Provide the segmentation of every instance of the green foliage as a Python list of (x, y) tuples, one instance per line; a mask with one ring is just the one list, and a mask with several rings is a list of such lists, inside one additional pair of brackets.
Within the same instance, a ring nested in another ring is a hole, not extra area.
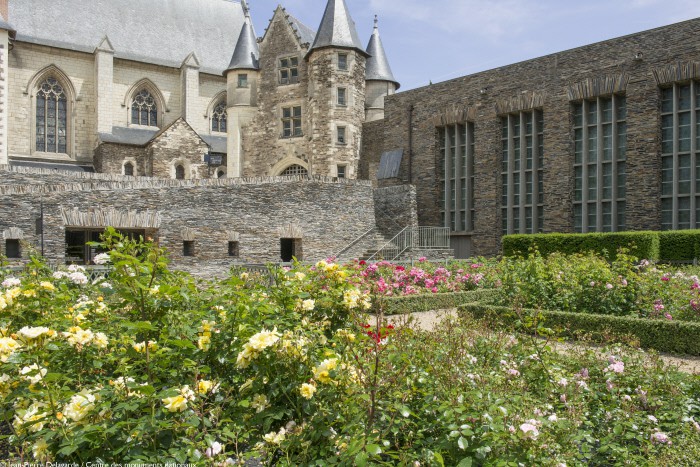
[(433, 294), (410, 295), (394, 297), (386, 297), (383, 299), (384, 315), (392, 315), (446, 309), (454, 308), (463, 303), (475, 301), (481, 302), (495, 299), (499, 294), (493, 289), (478, 289), (473, 291), (461, 292), (452, 292)]
[[(558, 335), (574, 338), (583, 334), (588, 338), (603, 340), (610, 336), (616, 339), (632, 336), (638, 345), (643, 348), (653, 349), (662, 352), (671, 352), (681, 354), (700, 355), (700, 342), (697, 337), (700, 333), (700, 323), (695, 323), (603, 315), (546, 310), (526, 310), (525, 314), (541, 314), (548, 328), (557, 330)], [(459, 307), (460, 311), (465, 312), (477, 319), (484, 319), (501, 327), (512, 328), (516, 321), (512, 307), (469, 303)]]
[(544, 257), (556, 252), (570, 254), (592, 252), (610, 259), (614, 259), (620, 249), (625, 249), (638, 258), (653, 260), (659, 260), (659, 239), (658, 232), (641, 232), (634, 232), (598, 233), (582, 234), (563, 234), (559, 233), (526, 235), (522, 234), (508, 235), (502, 237), (503, 255), (507, 257), (524, 256), (534, 249), (538, 250)]
[(658, 233), (660, 240), (660, 259), (664, 261), (691, 261), (696, 258), (700, 257), (700, 230), (683, 230), (679, 231), (664, 231)]

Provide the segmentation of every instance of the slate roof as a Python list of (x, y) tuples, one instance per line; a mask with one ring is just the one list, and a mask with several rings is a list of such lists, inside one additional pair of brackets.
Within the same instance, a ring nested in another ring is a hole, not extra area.
[(316, 36), (310, 51), (322, 48), (331, 47), (355, 49), (361, 53), (366, 55), (365, 51), (362, 47), (354, 22), (349, 13), (345, 0), (328, 0), (324, 14)]
[(116, 127), (112, 127), (112, 133), (99, 133), (98, 135), (101, 142), (143, 146), (152, 140), (157, 133), (159, 133), (160, 129), (151, 130), (122, 127)]
[(36, 168), (50, 170), (56, 170), (74, 172), (84, 172), (95, 173), (93, 166), (77, 165), (73, 164), (51, 163), (36, 162), (32, 161), (11, 160), (9, 165), (12, 167), (23, 167)]
[(288, 20), (291, 25), (295, 31), (299, 36), (302, 44), (312, 44), (316, 36), (316, 31), (315, 31), (304, 24), (292, 15), (288, 13)]
[(366, 66), (366, 80), (390, 81), (396, 84), (396, 90), (400, 85), (395, 79), (390, 67), (380, 36), (376, 19), (373, 32), (367, 47), (367, 53), (371, 56), (367, 59)]
[(115, 57), (166, 66), (179, 68), (183, 61), (191, 52), (195, 52), (201, 63), (201, 71), (220, 75), (227, 68), (244, 21), (244, 15), (240, 4), (228, 0), (15, 0), (9, 2), (9, 16), (17, 33), (16, 41), (40, 44), (92, 53), (104, 37), (108, 37), (115, 49)]

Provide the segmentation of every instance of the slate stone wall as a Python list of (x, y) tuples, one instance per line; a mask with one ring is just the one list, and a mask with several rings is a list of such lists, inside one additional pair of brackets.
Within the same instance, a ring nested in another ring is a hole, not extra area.
[[(154, 232), (159, 243), (168, 249), (174, 264), (190, 270), (220, 268), (238, 262), (280, 261), (280, 238), (301, 238), (304, 260), (317, 260), (339, 251), (374, 225), (374, 203), (372, 186), (367, 182), (343, 180), (337, 181), (324, 177), (300, 178), (282, 178), (195, 180), (186, 181), (133, 179), (129, 181), (96, 180), (87, 182), (78, 180), (71, 184), (55, 184), (55, 177), (47, 176), (43, 184), (39, 183), (44, 177), (40, 174), (10, 174), (8, 178), (33, 178), (34, 183), (21, 185), (13, 184), (0, 185), (0, 203), (4, 208), (0, 220), (0, 232), (11, 227), (20, 228), (26, 241), (40, 249), (40, 238), (34, 226), (40, 211), (40, 198), (44, 206), (44, 250), (48, 259), (60, 263), (64, 261), (66, 227), (91, 228), (102, 227), (95, 225), (65, 225), (63, 211), (76, 209), (86, 216), (93, 212), (96, 218), (110, 210), (131, 211), (133, 215), (159, 212), (159, 226)], [(228, 257), (228, 242), (233, 236), (239, 240), (240, 258)], [(183, 239), (195, 239), (195, 257), (183, 257)]]
[(121, 144), (103, 143), (96, 148), (93, 164), (96, 172), (101, 173), (120, 175), (123, 174), (123, 167), (126, 161), (134, 163), (134, 176), (148, 176), (151, 172), (150, 166), (147, 163), (144, 148), (139, 146), (130, 146)]
[(573, 150), (572, 103), (581, 99), (610, 93), (604, 83), (617, 80), (626, 83), (621, 92), (627, 99), (627, 229), (660, 229), (660, 87), (674, 80), (684, 81), (700, 77), (700, 18), (677, 24), (578, 48), (393, 95), (386, 98), (384, 132), (372, 130), (365, 133), (363, 159), (369, 164), (363, 173), (372, 174), (378, 162), (374, 157), (381, 137), (385, 148), (402, 148), (406, 151), (401, 170), (406, 180), (408, 161), (408, 108), (413, 105), (413, 181), (417, 189), (418, 216), (421, 225), (439, 225), (436, 132), (437, 127), (469, 120), (474, 122), (475, 152), (476, 157), (474, 254), (487, 255), (499, 253), (501, 231), (501, 187), (500, 176), (501, 140), (500, 115), (535, 108), (542, 108), (544, 119), (544, 228), (546, 232), (573, 232), (574, 155)]
[(394, 237), (399, 231), (406, 227), (418, 227), (418, 221), (416, 195), (416, 191), (415, 186), (411, 185), (396, 186), (383, 188), (376, 188), (374, 191), (375, 215), (378, 229), (385, 237), (390, 238)]

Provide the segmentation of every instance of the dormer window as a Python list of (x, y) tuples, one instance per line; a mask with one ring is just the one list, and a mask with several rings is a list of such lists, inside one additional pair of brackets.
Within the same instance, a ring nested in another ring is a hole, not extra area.
[(339, 53), (338, 56), (338, 70), (346, 71), (348, 68), (348, 58), (347, 54), (343, 53)]
[(279, 83), (282, 85), (298, 83), (299, 79), (298, 72), (298, 57), (287, 57), (279, 60)]

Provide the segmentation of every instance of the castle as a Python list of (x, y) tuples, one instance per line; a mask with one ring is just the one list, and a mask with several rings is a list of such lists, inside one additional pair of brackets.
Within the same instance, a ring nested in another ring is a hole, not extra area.
[[(170, 249), (179, 266), (229, 265), (231, 261), (274, 261), (291, 258), (356, 257), (386, 245), (460, 257), (498, 254), (502, 234), (548, 232), (590, 232), (700, 228), (700, 19), (691, 20), (399, 93), (376, 26), (366, 49), (362, 46), (345, 0), (329, 0), (316, 32), (278, 6), (262, 38), (257, 36), (245, 1), (103, 0), (0, 0), (0, 231), (3, 235), (2, 253), (19, 262), (26, 261), (29, 244), (56, 262), (90, 262), (94, 253), (86, 243), (109, 224), (131, 235), (149, 235)], [(440, 238), (423, 245), (422, 235), (398, 246), (398, 232), (418, 232), (419, 226), (428, 226), (426, 238)]]

